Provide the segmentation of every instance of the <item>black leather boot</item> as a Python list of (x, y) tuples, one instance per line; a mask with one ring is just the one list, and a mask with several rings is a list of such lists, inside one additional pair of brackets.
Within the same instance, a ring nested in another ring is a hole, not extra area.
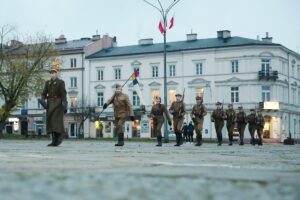
[(180, 146), (179, 141), (179, 134), (178, 133), (174, 133), (176, 134), (176, 144), (173, 146)]
[(157, 140), (158, 144), (155, 146), (162, 146), (162, 136), (157, 136)]
[(58, 146), (62, 143), (63, 139), (63, 134), (61, 133), (54, 133), (55, 137), (55, 142), (54, 146)]
[(51, 140), (52, 140), (50, 144), (46, 145), (49, 146), (55, 146), (55, 134), (53, 133), (51, 133)]
[(119, 133), (118, 136), (118, 143), (114, 145), (117, 146), (124, 146), (124, 133)]
[(196, 142), (195, 146), (201, 146), (202, 144), (202, 139), (201, 135), (197, 134), (196, 136), (197, 144)]

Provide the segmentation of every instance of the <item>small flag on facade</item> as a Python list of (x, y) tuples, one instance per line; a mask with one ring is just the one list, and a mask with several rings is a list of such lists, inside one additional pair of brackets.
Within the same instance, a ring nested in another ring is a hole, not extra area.
[(136, 92), (140, 99), (141, 105), (145, 105), (145, 104), (140, 88), (139, 83), (137, 78), (139, 77), (139, 71), (135, 70), (134, 71), (134, 72), (131, 77), (133, 85), (134, 88)]

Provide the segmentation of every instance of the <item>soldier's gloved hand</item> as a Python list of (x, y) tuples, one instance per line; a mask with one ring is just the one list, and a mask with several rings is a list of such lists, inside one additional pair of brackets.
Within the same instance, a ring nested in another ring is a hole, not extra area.
[(66, 101), (62, 101), (62, 104), (64, 109), (64, 113), (67, 113), (68, 102)]
[(172, 122), (170, 121), (168, 121), (169, 126), (173, 125), (172, 124)]
[(130, 116), (131, 121), (134, 121), (135, 120), (134, 116)]
[(104, 103), (103, 108), (104, 109), (106, 109), (108, 107), (107, 103)]

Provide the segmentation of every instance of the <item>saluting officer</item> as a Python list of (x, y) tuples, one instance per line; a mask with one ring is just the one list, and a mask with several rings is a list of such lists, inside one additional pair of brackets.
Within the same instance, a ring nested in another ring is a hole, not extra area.
[(258, 137), (259, 137), (258, 145), (263, 145), (262, 139), (264, 124), (264, 116), (262, 114), (261, 110), (258, 110), (257, 115), (256, 125)]
[(193, 106), (192, 111), (190, 115), (194, 123), (196, 131), (196, 136), (197, 144), (196, 142), (195, 146), (201, 146), (202, 144), (202, 133), (203, 127), (204, 117), (207, 113), (207, 109), (203, 104), (203, 98), (199, 96), (197, 96), (196, 99), (196, 104)]
[(233, 133), (235, 125), (236, 119), (235, 111), (233, 109), (233, 105), (230, 103), (228, 104), (228, 108), (225, 112), (226, 118), (226, 126), (228, 134), (229, 141), (229, 145), (231, 146), (233, 142)]
[(114, 122), (117, 130), (118, 138), (118, 142), (114, 145), (117, 146), (123, 146), (124, 144), (124, 133), (125, 129), (124, 127), (125, 121), (127, 116), (130, 116), (131, 121), (134, 121), (134, 114), (128, 95), (122, 92), (122, 86), (118, 84), (116, 84), (116, 90), (114, 95), (103, 105), (103, 109), (105, 109), (111, 104), (113, 104), (115, 121)]
[(221, 146), (222, 144), (222, 129), (224, 125), (225, 113), (222, 108), (221, 106), (222, 104), (221, 102), (217, 102), (216, 105), (217, 106), (215, 110), (213, 112), (211, 116), (211, 121), (214, 122), (215, 122), (215, 128), (217, 136), (218, 144), (218, 146)]
[(46, 81), (42, 95), (42, 99), (39, 101), (46, 110), (46, 128), (47, 134), (51, 134), (52, 138), (52, 142), (47, 146), (59, 146), (62, 142), (65, 133), (64, 126), (64, 118), (63, 120), (64, 115), (67, 111), (67, 104), (66, 95), (65, 82), (58, 78), (58, 74), (60, 67), (60, 62), (56, 59), (49, 70), (51, 79)]
[(257, 121), (256, 116), (255, 109), (250, 109), (250, 111), (251, 113), (247, 116), (248, 128), (251, 137), (250, 144), (255, 145), (254, 134), (255, 134), (256, 126), (256, 119)]
[(185, 109), (185, 105), (182, 100), (181, 101), (182, 95), (180, 94), (176, 94), (176, 101), (172, 102), (172, 103), (169, 109), (170, 112), (173, 116), (173, 128), (176, 135), (176, 144), (173, 146), (178, 146), (182, 145), (182, 131), (181, 133), (182, 125), (184, 120), (184, 116), (186, 111)]
[(244, 133), (247, 122), (247, 117), (244, 111), (242, 106), (239, 106), (238, 109), (238, 113), (236, 115), (236, 119), (238, 131), (239, 133), (240, 141), (239, 145), (244, 145)]
[(153, 129), (157, 136), (157, 141), (159, 143), (155, 146), (162, 146), (162, 136), (161, 129), (164, 122), (164, 114), (168, 121), (168, 123), (170, 126), (172, 125), (170, 116), (165, 105), (163, 104), (161, 104), (161, 98), (157, 96), (156, 97), (156, 103), (153, 105), (151, 110), (150, 115), (153, 121)]

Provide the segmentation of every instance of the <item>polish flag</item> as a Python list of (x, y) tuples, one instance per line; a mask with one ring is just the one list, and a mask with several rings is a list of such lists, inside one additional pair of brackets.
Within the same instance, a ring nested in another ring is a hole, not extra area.
[(163, 23), (162, 19), (159, 23), (159, 26), (158, 27), (161, 33), (165, 33), (165, 28), (163, 24)]
[(171, 29), (174, 25), (174, 16), (173, 16), (170, 21), (169, 29)]

